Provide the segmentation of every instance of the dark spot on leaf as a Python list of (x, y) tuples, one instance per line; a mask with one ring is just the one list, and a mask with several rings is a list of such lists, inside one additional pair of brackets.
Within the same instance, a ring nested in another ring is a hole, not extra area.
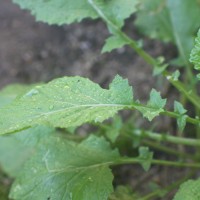
[(51, 200), (51, 197), (48, 197), (47, 200)]

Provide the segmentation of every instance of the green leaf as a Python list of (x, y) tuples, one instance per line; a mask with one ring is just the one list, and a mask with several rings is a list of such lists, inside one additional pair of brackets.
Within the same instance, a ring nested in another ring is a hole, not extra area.
[(160, 95), (160, 92), (158, 92), (154, 89), (152, 89), (150, 95), (150, 99), (147, 105), (150, 106), (158, 108), (164, 108), (164, 107), (166, 103), (166, 99), (162, 99)]
[(123, 80), (120, 76), (116, 76), (112, 83), (110, 85), (109, 90), (100, 88), (100, 86), (85, 78), (79, 77), (67, 77), (56, 79), (46, 84), (39, 86), (37, 86), (19, 98), (18, 98), (10, 104), (0, 109), (0, 134), (3, 134), (21, 130), (30, 127), (41, 124), (46, 124), (55, 127), (60, 127), (64, 128), (78, 126), (86, 122), (95, 121), (101, 122), (106, 119), (113, 116), (118, 111), (131, 105), (133, 96), (132, 89), (128, 84), (128, 80)]
[(102, 53), (109, 52), (110, 52), (114, 49), (120, 48), (127, 44), (129, 44), (129, 42), (124, 40), (122, 40), (124, 39), (118, 36), (112, 36), (108, 38), (105, 43), (102, 49)]
[(174, 112), (175, 112), (182, 115), (186, 113), (187, 111), (188, 110), (184, 109), (183, 105), (180, 103), (176, 101), (174, 103)]
[(179, 52), (180, 55), (185, 65), (188, 65), (189, 56), (192, 48), (194, 44), (194, 37), (199, 27), (200, 9), (200, 5), (198, 1), (194, 0), (193, 1), (189, 0), (175, 0), (177, 1), (172, 0), (168, 0), (167, 6), (170, 13), (171, 23), (172, 21), (173, 32), (175, 40), (175, 42), (178, 48)]
[(181, 115), (181, 116), (177, 118), (177, 124), (180, 131), (183, 132), (184, 129), (186, 125), (186, 120), (188, 116), (186, 115)]
[(158, 92), (154, 89), (153, 88), (150, 94), (150, 99), (147, 104), (146, 106), (139, 105), (135, 105), (135, 108), (140, 111), (143, 115), (145, 117), (150, 121), (157, 116), (162, 112), (164, 111), (163, 109), (166, 103), (166, 99), (162, 99), (159, 92)]
[(181, 185), (178, 191), (173, 199), (174, 200), (199, 200), (200, 198), (200, 179), (196, 180), (189, 180), (185, 182), (182, 184)]
[(116, 150), (111, 150), (108, 143), (102, 138), (98, 138), (94, 136), (91, 136), (80, 144), (74, 143), (58, 137), (50, 137), (46, 142), (46, 144), (41, 145), (39, 150), (25, 165), (22, 172), (15, 181), (12, 187), (10, 197), (16, 200), (30, 200), (50, 199), (55, 200), (59, 199), (72, 200), (88, 200), (92, 199), (103, 200), (107, 200), (109, 195), (113, 190), (112, 184), (113, 176), (108, 166), (120, 156)]
[(198, 1), (194, 0), (165, 0), (167, 1), (161, 0), (142, 0), (141, 5), (141, 10), (137, 14), (138, 17), (136, 21), (136, 24), (144, 34), (153, 38), (161, 39), (163, 41), (170, 41), (174, 43), (178, 48), (181, 59), (181, 63), (188, 65), (189, 55), (194, 43), (193, 39), (196, 32), (199, 27), (200, 9), (200, 5)]
[(145, 171), (148, 171), (151, 165), (153, 157), (153, 152), (150, 152), (148, 147), (140, 147), (139, 150), (139, 157), (137, 157), (141, 160), (140, 163)]
[(110, 140), (110, 141), (114, 143), (119, 135), (120, 135), (120, 131), (123, 125), (122, 121), (120, 117), (121, 116), (115, 116), (113, 119), (112, 124), (107, 126), (106, 127), (105, 133), (106, 135)]
[(194, 68), (197, 70), (200, 70), (200, 28), (197, 35), (197, 36), (195, 40), (195, 45), (191, 52), (190, 57), (190, 62), (194, 64)]
[(174, 112), (178, 113), (179, 114), (181, 115), (177, 118), (177, 123), (178, 127), (181, 132), (183, 131), (186, 125), (186, 123), (187, 115), (184, 114), (188, 111), (185, 109), (184, 109), (183, 105), (180, 103), (176, 101), (174, 103)]
[(17, 84), (13, 84), (8, 86), (7, 86), (0, 91), (0, 107), (4, 106), (4, 105), (8, 104), (14, 100), (17, 96), (29, 90), (34, 86), (36, 85), (27, 85)]
[(126, 18), (130, 16), (135, 10), (136, 0), (111, 0), (107, 1), (103, 0), (75, 0), (77, 1), (69, 0), (53, 0), (49, 1), (45, 0), (13, 0), (14, 2), (19, 4), (23, 9), (29, 9), (33, 15), (35, 15), (37, 20), (40, 21), (46, 22), (50, 24), (58, 24), (60, 25), (65, 24), (69, 24), (77, 21), (78, 22), (85, 18), (90, 18), (94, 19), (100, 17), (98, 12), (94, 9), (94, 5), (105, 12), (105, 13), (116, 25), (122, 26)]
[(0, 164), (3, 169), (9, 176), (14, 177), (18, 175), (27, 159), (29, 159), (37, 148), (36, 146), (43, 140), (53, 133), (54, 129), (53, 129), (46, 127), (35, 127), (30, 129), (13, 134), (0, 137)]
[(171, 77), (174, 81), (178, 81), (180, 76), (180, 71), (179, 70), (175, 70), (177, 71), (173, 72), (171, 76), (173, 77)]

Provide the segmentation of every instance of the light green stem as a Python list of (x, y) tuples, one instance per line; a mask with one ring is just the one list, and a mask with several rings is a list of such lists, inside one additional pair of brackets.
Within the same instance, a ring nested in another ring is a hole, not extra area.
[(133, 130), (133, 134), (140, 137), (147, 137), (153, 139), (157, 141), (164, 141), (176, 144), (179, 144), (191, 146), (200, 146), (200, 141), (199, 139), (195, 139), (179, 137), (169, 135), (165, 134), (154, 133), (150, 131), (145, 130), (144, 132), (144, 130), (136, 129), (137, 130)]
[(156, 143), (158, 142), (154, 142), (145, 140), (141, 142), (143, 143), (141, 144), (147, 145), (145, 146), (150, 146), (151, 148), (156, 149), (160, 151), (164, 152), (168, 154), (171, 154), (177, 156), (181, 158), (188, 158), (194, 160), (198, 159), (194, 156), (193, 155), (178, 151), (169, 147), (164, 146), (161, 144)]
[[(196, 168), (200, 168), (200, 164), (198, 163), (187, 163), (172, 161), (160, 160), (155, 159), (151, 160), (152, 165), (153, 164), (165, 166), (176, 167), (183, 167)], [(118, 160), (114, 161), (110, 163), (109, 164), (109, 165), (113, 165), (114, 167), (114, 165), (129, 164), (139, 164), (143, 162), (144, 160), (137, 158), (121, 158)]]

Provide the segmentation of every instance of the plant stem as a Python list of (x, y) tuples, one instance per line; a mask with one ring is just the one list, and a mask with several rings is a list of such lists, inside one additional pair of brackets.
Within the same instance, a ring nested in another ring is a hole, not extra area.
[(177, 156), (181, 158), (188, 158), (194, 160), (196, 160), (196, 157), (192, 155), (184, 153), (185, 152), (180, 152), (171, 148), (169, 148), (165, 146), (159, 144), (155, 142), (144, 140), (143, 142), (142, 140), (142, 144), (147, 145), (145, 146), (149, 146), (154, 149), (157, 149), (168, 154), (171, 154)]
[(170, 142), (175, 144), (179, 144), (191, 146), (200, 146), (200, 140), (196, 139), (187, 138), (172, 136), (171, 135), (154, 133), (150, 131), (144, 130), (136, 129), (131, 132), (135, 135), (142, 137), (148, 137), (157, 141), (163, 141)]
[[(180, 81), (176, 80), (173, 79), (171, 74), (165, 70), (162, 73), (163, 76), (177, 89), (189, 100), (199, 109), (200, 109), (200, 103), (199, 105), (200, 99), (195, 93), (195, 92), (190, 89), (188, 91), (188, 87)], [(157, 60), (155, 59), (143, 50), (142, 48), (138, 47), (137, 42), (136, 42), (125, 34), (119, 30), (119, 36), (123, 38), (123, 39), (127, 41), (128, 45), (135, 50), (137, 54), (141, 56), (146, 62), (155, 68), (156, 67), (161, 67)]]
[[(164, 166), (177, 167), (181, 167), (196, 168), (200, 168), (200, 164), (198, 163), (185, 163), (181, 162), (171, 161), (162, 160), (152, 159), (151, 162), (151, 164), (161, 165)], [(109, 164), (109, 165), (114, 166), (114, 165), (129, 164), (139, 164), (143, 162), (145, 160), (138, 158), (127, 158), (123, 157), (125, 158), (121, 158), (118, 160), (114, 161), (110, 163)]]

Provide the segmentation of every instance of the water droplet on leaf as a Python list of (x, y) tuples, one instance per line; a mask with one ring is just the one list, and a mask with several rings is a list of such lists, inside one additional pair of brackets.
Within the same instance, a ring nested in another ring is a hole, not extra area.
[(51, 111), (54, 107), (54, 105), (50, 105), (49, 108)]
[(25, 97), (31, 97), (38, 94), (40, 92), (38, 90), (34, 89), (30, 90), (27, 94), (26, 92)]

